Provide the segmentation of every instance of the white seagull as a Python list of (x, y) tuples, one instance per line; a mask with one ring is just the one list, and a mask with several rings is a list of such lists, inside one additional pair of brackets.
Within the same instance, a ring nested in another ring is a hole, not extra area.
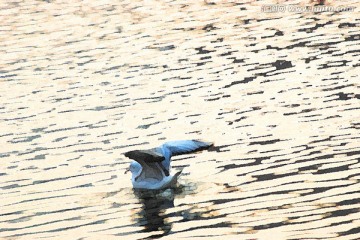
[(129, 158), (135, 160), (131, 162), (129, 170), (132, 174), (132, 183), (134, 188), (139, 189), (148, 189), (155, 190), (162, 189), (176, 185), (177, 179), (181, 172), (177, 172), (173, 175), (170, 174), (170, 160), (172, 156), (193, 152), (209, 148), (213, 145), (212, 143), (195, 140), (180, 140), (176, 141), (171, 141), (165, 143), (159, 147), (147, 150), (135, 150), (127, 152), (124, 155)]

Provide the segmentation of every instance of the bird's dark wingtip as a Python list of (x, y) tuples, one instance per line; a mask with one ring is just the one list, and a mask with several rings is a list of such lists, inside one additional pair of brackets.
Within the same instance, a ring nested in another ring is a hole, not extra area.
[(195, 140), (193, 140), (191, 141), (198, 142), (200, 146), (200, 150), (202, 150), (210, 148), (210, 147), (214, 146), (214, 143), (212, 142), (205, 141), (197, 139)]
[(164, 160), (165, 158), (164, 156), (151, 150), (134, 150), (132, 151), (131, 151), (124, 153), (125, 157), (132, 159), (136, 161), (141, 160), (152, 162), (160, 162)]

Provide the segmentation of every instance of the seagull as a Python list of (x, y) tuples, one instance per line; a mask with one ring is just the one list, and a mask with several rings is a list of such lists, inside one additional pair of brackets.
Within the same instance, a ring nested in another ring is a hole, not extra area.
[(177, 172), (173, 175), (170, 174), (170, 160), (172, 156), (184, 154), (206, 149), (207, 149), (213, 145), (213, 143), (196, 140), (179, 140), (175, 141), (169, 141), (158, 147), (147, 150), (135, 150), (127, 152), (124, 155), (128, 158), (135, 160), (130, 163), (130, 168), (125, 172), (130, 171), (132, 174), (132, 183), (134, 189), (143, 189), (158, 190), (174, 186), (176, 183), (181, 171)]

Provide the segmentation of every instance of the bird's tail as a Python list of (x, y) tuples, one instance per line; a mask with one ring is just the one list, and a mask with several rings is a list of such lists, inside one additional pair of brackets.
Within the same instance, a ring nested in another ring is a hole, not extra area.
[(174, 174), (170, 183), (171, 188), (172, 187), (176, 185), (178, 179), (182, 172), (182, 170), (179, 171)]

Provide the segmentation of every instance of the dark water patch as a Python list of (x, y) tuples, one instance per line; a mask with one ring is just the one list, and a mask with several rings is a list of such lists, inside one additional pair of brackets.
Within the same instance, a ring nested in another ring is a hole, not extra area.
[(84, 62), (78, 63), (76, 64), (79, 66), (83, 66), (89, 63), (94, 62), (95, 62), (95, 59), (91, 59), (89, 60)]
[(0, 158), (10, 157), (9, 156), (11, 155), (8, 153), (0, 153)]
[(360, 232), (360, 227), (357, 227), (353, 228), (349, 230), (337, 233), (340, 235), (338, 236), (346, 236), (350, 235), (359, 234)]
[[(96, 123), (83, 125), (82, 125), (74, 127), (62, 128), (50, 130), (45, 131), (43, 132), (47, 134), (50, 133), (65, 131), (75, 130), (76, 129), (87, 128), (91, 129), (98, 128), (106, 126), (107, 125), (96, 126), (97, 124), (106, 123), (107, 121), (108, 120), (103, 120)], [(85, 123), (83, 122), (78, 122), (81, 123)], [(55, 125), (54, 123), (53, 127)]]
[(276, 62), (272, 63), (271, 62), (272, 66), (273, 66), (277, 69), (275, 70), (280, 70), (289, 68), (293, 67), (292, 63), (291, 61), (281, 60), (277, 60)]
[(222, 98), (220, 97), (216, 97), (218, 98), (205, 99), (205, 101), (216, 101)]
[(223, 150), (221, 149), (236, 145), (238, 144), (229, 144), (227, 145), (218, 145), (216, 146), (214, 145), (209, 148), (208, 149), (209, 152), (214, 152), (212, 151), (219, 152), (227, 152), (231, 150)]
[(206, 51), (205, 46), (200, 47), (194, 49), (199, 52), (195, 53), (197, 54), (207, 54), (213, 52), (215, 52), (215, 50), (207, 50)]
[(253, 92), (247, 93), (247, 95), (251, 95), (262, 94), (265, 92), (263, 91), (257, 91)]
[(281, 17), (277, 18), (273, 17), (275, 18), (267, 18), (259, 19), (261, 18), (257, 19), (253, 19), (256, 20), (256, 22), (272, 21), (276, 20), (281, 19)]
[(328, 212), (328, 216), (324, 217), (327, 218), (338, 217), (345, 216), (349, 215), (353, 213), (358, 213), (360, 210), (359, 208), (352, 208), (354, 209), (349, 208), (351, 209), (337, 210), (330, 212)]
[(105, 106), (98, 106), (94, 108), (91, 108), (85, 109), (83, 110), (90, 111), (101, 111), (114, 109), (127, 107), (131, 105), (129, 104), (119, 104), (121, 105)]
[(59, 142), (63, 140), (69, 138), (67, 137), (59, 137), (61, 138), (57, 138), (52, 141), (53, 142)]
[[(330, 224), (329, 227), (333, 227), (342, 225), (346, 224), (347, 225), (353, 222), (351, 221), (353, 220), (347, 220), (343, 221), (340, 221), (333, 223)], [(359, 240), (357, 239), (352, 239), (355, 240)]]
[[(205, 60), (213, 58), (210, 56), (203, 56), (205, 57), (201, 57), (200, 60)], [(190, 79), (190, 78), (189, 77), (189, 79)]]
[(64, 110), (62, 111), (57, 112), (60, 113), (64, 113), (75, 112), (79, 110)]
[[(342, 89), (347, 87), (351, 87), (355, 85), (351, 84), (348, 84), (350, 85), (342, 85), (335, 87), (331, 88), (327, 88), (321, 90), (323, 91), (330, 91)], [(341, 79), (336, 79), (339, 80), (343, 80)], [(329, 97), (329, 96), (325, 96), (328, 97)], [(331, 96), (333, 95), (329, 95)]]
[(313, 195), (317, 196), (317, 194), (320, 194), (325, 192), (329, 190), (335, 189), (336, 188), (350, 186), (348, 185), (342, 185), (340, 186), (321, 187), (314, 187), (312, 190), (312, 192), (303, 193), (299, 194), (302, 196), (306, 196)]
[(322, 65), (321, 63), (317, 69), (322, 70), (320, 69), (334, 68), (346, 66), (348, 65), (346, 64), (352, 61), (345, 60), (341, 60), (339, 61), (334, 61), (323, 64)]
[(32, 132), (37, 133), (37, 132), (41, 132), (47, 128), (45, 127), (43, 128), (36, 128), (32, 129), (31, 128)]
[(51, 169), (56, 169), (57, 167), (56, 165), (55, 167), (51, 167), (43, 168), (44, 171), (53, 170)]
[[(257, 180), (258, 181), (266, 181), (282, 178), (291, 176), (295, 176), (299, 173), (295, 172), (289, 172), (291, 173), (277, 174), (273, 173), (260, 175), (253, 175)], [(286, 193), (288, 193), (287, 191)]]
[[(322, 114), (311, 114), (313, 115), (309, 115), (301, 116), (301, 118), (309, 118), (322, 116)], [(318, 121), (323, 119), (312, 119), (314, 120), (310, 120), (313, 121)], [(309, 122), (307, 121), (298, 121), (301, 122)]]
[[(44, 223), (34, 224), (29, 226), (14, 228), (2, 228), (1, 231), (4, 232), (10, 232), (20, 230), (32, 228), (46, 225), (60, 222), (68, 220), (72, 220), (72, 218), (70, 219), (58, 220), (52, 221), (48, 221)], [(32, 233), (24, 234), (17, 234), (9, 236), (10, 237), (14, 237), (26, 235), (31, 234), (36, 234), (36, 232), (30, 232)]]
[[(332, 54), (333, 57), (338, 57), (347, 55), (345, 56), (347, 56), (353, 53), (360, 53), (360, 50), (351, 50), (347, 51), (343, 52), (345, 53)], [(351, 55), (354, 56), (356, 56), (356, 54)]]
[(329, 25), (333, 24), (333, 21), (329, 21), (323, 24), (319, 23), (316, 23), (314, 27), (304, 28), (298, 29), (299, 32), (313, 33), (315, 31), (320, 28), (323, 28), (325, 26), (331, 24)]
[(159, 121), (155, 122), (150, 124), (140, 125), (136, 128), (139, 129), (148, 129), (150, 126), (159, 124), (161, 122)]
[(32, 185), (43, 184), (45, 183), (58, 181), (67, 180), (74, 178), (86, 176), (89, 176), (101, 173), (108, 173), (114, 171), (112, 170), (107, 170), (109, 171), (95, 172), (82, 174), (72, 175), (64, 177), (60, 177), (51, 179), (41, 180), (36, 180), (31, 183), (32, 184), (22, 185), (23, 186), (27, 186)]
[(69, 189), (84, 188), (92, 187), (95, 186), (91, 183), (87, 183), (89, 184), (84, 184), (76, 186), (69, 188)]
[(39, 198), (35, 198), (27, 200), (23, 200), (21, 201), (15, 202), (8, 204), (4, 205), (4, 207), (6, 206), (10, 206), (20, 204), (29, 202), (33, 202), (45, 200), (59, 198), (64, 198), (72, 196), (73, 195), (59, 195), (57, 196), (51, 196)]
[(337, 203), (338, 206), (345, 206), (359, 204), (360, 202), (360, 198), (353, 198), (351, 199), (343, 200)]
[(217, 38), (216, 40), (212, 41), (209, 42), (214, 43), (223, 42), (224, 38), (223, 37), (221, 38)]
[(201, 29), (205, 31), (208, 32), (219, 29), (220, 28), (214, 27), (214, 24), (206, 24), (208, 25), (204, 25), (206, 26)]
[(319, 170), (317, 169), (323, 165), (321, 164), (312, 164), (312, 165), (301, 167), (298, 168), (299, 173), (300, 172), (312, 170)]
[(250, 110), (249, 110), (237, 112), (236, 115), (250, 112), (258, 110), (262, 109), (260, 108), (262, 107), (255, 106), (253, 108), (252, 106)]
[(170, 50), (175, 49), (175, 46), (173, 45), (166, 45), (168, 46), (158, 47), (159, 52), (160, 51), (166, 51)]
[(330, 136), (325, 138), (317, 140), (316, 140), (309, 142), (309, 144), (313, 144), (323, 142), (328, 142), (332, 140), (332, 138), (336, 137), (334, 136)]
[(265, 36), (261, 36), (261, 39), (272, 38), (278, 36), (283, 36), (284, 34), (282, 31), (274, 29), (266, 29), (269, 30), (276, 30), (276, 32), (272, 35)]
[(6, 75), (0, 75), (0, 78), (7, 78), (11, 79), (6, 81), (14, 80), (11, 78), (19, 76), (16, 74), (8, 74)]
[(304, 58), (305, 62), (305, 63), (309, 63), (313, 61), (321, 59), (322, 58), (318, 58), (318, 56), (311, 56), (313, 57)]
[[(45, 231), (31, 232), (25, 232), (25, 233), (10, 235), (6, 237), (19, 237), (23, 236), (39, 234), (44, 233), (59, 232), (74, 229), (82, 227), (92, 225), (103, 224), (108, 220), (104, 219), (106, 220), (102, 220), (94, 221), (89, 223), (83, 224), (74, 225), (69, 227), (59, 228)], [(50, 221), (45, 223), (37, 224), (22, 228), (17, 228), (11, 229), (11, 231), (18, 230), (26, 229), (35, 227), (47, 225), (56, 223), (61, 222), (66, 222), (79, 220), (82, 218), (78, 217), (71, 217), (73, 218), (69, 218), (60, 220)]]
[(290, 104), (288, 105), (284, 105), (281, 107), (294, 108), (298, 107), (301, 105), (299, 104)]
[(175, 86), (173, 87), (174, 89), (179, 88), (192, 86), (197, 85), (201, 83), (204, 83), (206, 81), (202, 81), (200, 82), (196, 82), (184, 85), (179, 86)]
[(350, 28), (358, 26), (357, 25), (357, 23), (352, 23), (348, 22), (346, 23), (340, 23), (338, 26), (338, 28)]
[(306, 113), (316, 110), (315, 108), (310, 108), (308, 109), (303, 109), (303, 110), (299, 112), (295, 112), (283, 113), (284, 116), (292, 115)]
[(150, 143), (148, 142), (142, 142), (140, 143), (135, 144), (123, 145), (119, 146), (115, 146), (114, 149), (119, 149), (123, 148), (132, 147), (144, 145), (148, 145)]
[[(101, 151), (104, 149), (100, 148), (90, 148), (88, 149), (79, 149), (72, 151), (75, 152), (90, 152), (97, 151)], [(91, 144), (89, 143), (83, 143), (86, 144)]]
[(257, 231), (260, 230), (274, 228), (278, 227), (283, 226), (289, 225), (289, 222), (287, 221), (279, 221), (281, 222), (267, 223), (269, 224), (258, 225), (253, 227), (253, 230)]
[(175, 95), (183, 93), (187, 93), (186, 92), (185, 90), (181, 91), (176, 91), (168, 93), (167, 95)]
[[(333, 94), (325, 97), (330, 97), (334, 96), (338, 97), (338, 98), (325, 101), (323, 102), (328, 102), (338, 100), (344, 101), (352, 99), (360, 99), (360, 94), (348, 93), (340, 92), (336, 94)], [(343, 88), (348, 86), (339, 86), (342, 88)], [(338, 87), (337, 89), (339, 89)]]
[(360, 108), (360, 107), (354, 107), (350, 108), (347, 108), (342, 110), (342, 111), (346, 111), (359, 110)]
[(234, 53), (239, 52), (236, 50), (232, 50), (234, 51), (230, 51), (223, 53), (222, 53), (217, 56), (222, 56), (220, 57), (232, 55)]
[(71, 212), (84, 209), (89, 208), (87, 207), (75, 207), (73, 208), (67, 208), (53, 211), (45, 212), (35, 212), (33, 216), (39, 216), (52, 214), (57, 213), (62, 213), (71, 211)]
[(360, 151), (349, 151), (351, 152), (346, 152), (346, 155), (349, 156), (360, 155)]
[(12, 185), (8, 185), (0, 188), (4, 190), (17, 188), (21, 186), (18, 184), (10, 184)]
[[(189, 231), (193, 231), (201, 229), (213, 229), (211, 230), (218, 228), (232, 228), (233, 225), (234, 224), (229, 221), (223, 221), (225, 222), (214, 224), (201, 226), (195, 227), (191, 227), (185, 230), (177, 231), (173, 233), (179, 233)], [(214, 235), (210, 234), (212, 235), (204, 235), (204, 237), (211, 237)]]
[(231, 125), (235, 122), (240, 122), (240, 121), (248, 118), (244, 116), (243, 117), (236, 119), (234, 121), (230, 121), (229, 120), (228, 125)]
[(15, 143), (28, 142), (32, 142), (33, 140), (41, 137), (41, 135), (32, 135), (34, 136), (23, 137), (19, 137), (15, 138), (12, 140), (11, 140), (7, 142)]
[[(224, 112), (222, 112), (218, 113), (219, 116), (231, 113), (235, 112), (234, 111), (233, 109), (232, 111)], [(219, 109), (222, 110), (224, 109)]]
[(54, 102), (60, 102), (66, 100), (71, 100), (74, 96), (70, 97), (58, 98), (53, 99)]
[(0, 215), (1, 217), (15, 215), (23, 214), (25, 212), (21, 211), (16, 211), (14, 212), (4, 213), (0, 213)]
[(27, 160), (42, 160), (46, 158), (47, 157), (45, 156), (49, 154), (38, 154), (40, 155), (36, 155), (32, 158), (26, 159)]
[[(281, 151), (281, 149), (272, 149), (274, 150), (260, 151), (258, 152), (261, 154), (268, 153), (272, 153)], [(287, 154), (283, 154), (281, 155), (275, 155), (278, 156), (283, 156)], [(275, 156), (272, 156), (268, 158), (274, 157)]]
[(277, 142), (284, 141), (286, 140), (274, 139), (272, 140), (258, 141), (254, 142), (250, 142), (249, 145), (264, 145), (273, 144)]
[(245, 77), (244, 80), (236, 81), (231, 82), (229, 85), (226, 85), (222, 88), (228, 88), (235, 85), (239, 84), (243, 84), (248, 83), (254, 80), (255, 79), (257, 78), (255, 77)]
[(360, 34), (353, 34), (355, 35), (351, 35), (347, 37), (345, 37), (345, 41), (359, 41), (360, 39)]
[[(300, 48), (298, 47), (302, 48), (307, 46), (305, 45), (312, 42), (310, 41), (304, 41), (300, 42), (290, 45), (287, 46), (282, 48), (278, 47), (274, 47), (270, 45), (268, 45), (267, 44), (266, 49), (260, 49), (263, 50), (270, 50), (272, 49), (280, 51), (286, 49), (290, 50), (296, 48)], [(250, 51), (253, 52), (257, 53), (261, 50), (252, 50), (254, 51)]]
[(207, 63), (211, 63), (211, 61), (205, 61), (196, 63), (195, 62), (196, 66), (202, 66), (206, 64)]
[(219, 168), (223, 168), (223, 172), (224, 171), (231, 169), (235, 169), (240, 167), (244, 165), (231, 164), (227, 164), (227, 165), (216, 167)]
[[(239, 59), (235, 57), (229, 57), (225, 59), (227, 59), (233, 60), (233, 62), (231, 62), (236, 64), (237, 63), (245, 63), (245, 59)], [(219, 73), (218, 71), (217, 73)]]
[(267, 135), (253, 136), (249, 138), (251, 139), (255, 139), (267, 137), (271, 137), (273, 135), (271, 134), (267, 134)]
[(135, 137), (131, 137), (126, 140), (138, 139), (140, 137), (138, 136), (133, 136)]
[(317, 172), (313, 173), (314, 174), (324, 174), (338, 172), (342, 172), (348, 170), (349, 170), (349, 166), (345, 165), (343, 166), (342, 166), (330, 168), (318, 170)]
[[(360, 151), (354, 151), (346, 152), (342, 151), (341, 153), (327, 154), (319, 156), (312, 158), (297, 160), (294, 162), (297, 163), (309, 162), (310, 163), (316, 161), (314, 160), (331, 159), (336, 157), (334, 156), (346, 154), (348, 156), (356, 155), (360, 155)], [(305, 155), (302, 155), (301, 157), (314, 155), (315, 154), (320, 154), (323, 152), (319, 151), (313, 151)], [(327, 162), (330, 163), (335, 163), (339, 161), (334, 161), (336, 162)]]
[(142, 120), (152, 119), (156, 118), (154, 116), (151, 116), (147, 117), (143, 117)]

